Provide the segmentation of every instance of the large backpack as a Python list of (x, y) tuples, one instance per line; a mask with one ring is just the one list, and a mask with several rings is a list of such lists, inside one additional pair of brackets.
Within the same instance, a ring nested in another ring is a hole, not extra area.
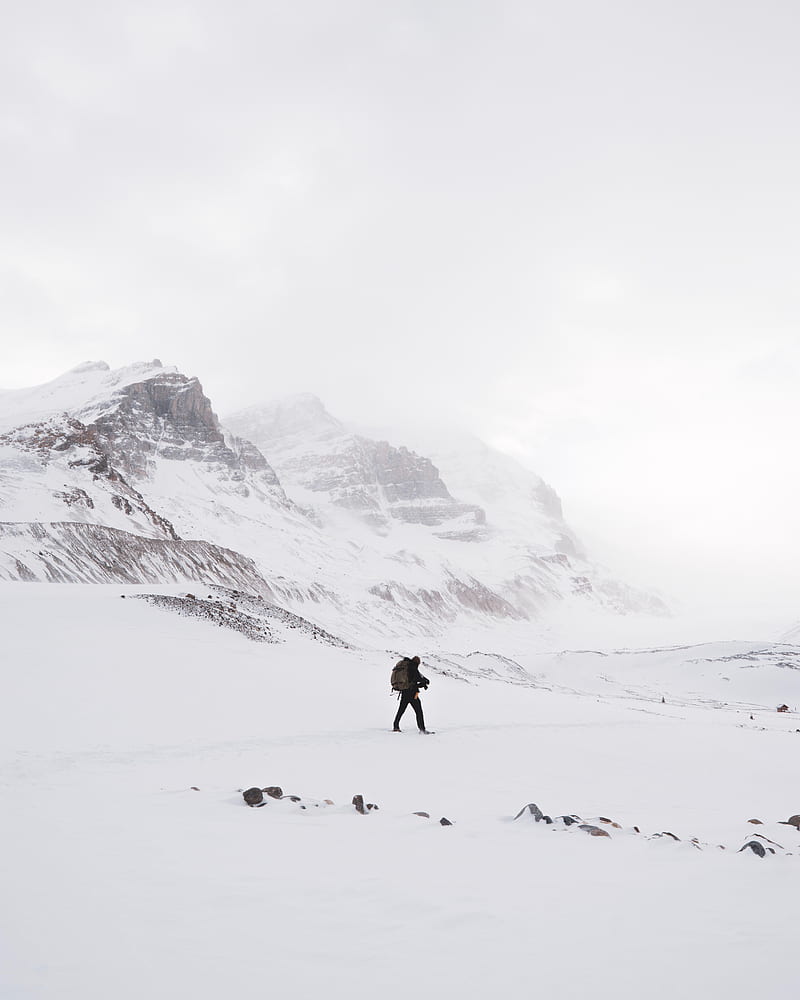
[(410, 669), (410, 661), (404, 656), (395, 666), (392, 670), (391, 677), (391, 687), (393, 691), (398, 691), (402, 692), (411, 688)]

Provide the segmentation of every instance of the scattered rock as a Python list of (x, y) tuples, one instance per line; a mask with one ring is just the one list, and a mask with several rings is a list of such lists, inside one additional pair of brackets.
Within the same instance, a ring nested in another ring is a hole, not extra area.
[(598, 821), (612, 826), (613, 827), (618, 829), (622, 829), (621, 825), (610, 819), (605, 817), (598, 817)]
[(281, 796), (281, 798), (284, 798), (296, 803), (301, 801), (301, 797), (296, 795), (289, 794)]
[(545, 816), (535, 803), (529, 803), (520, 810), (514, 819), (517, 820), (527, 812), (531, 814), (536, 822), (541, 821)]
[(418, 811), (413, 813), (413, 815), (418, 816), (425, 818), (430, 818), (430, 814), (428, 812), (422, 811)]
[(580, 821), (577, 817), (570, 815), (565, 815), (556, 818), (559, 820), (566, 826), (570, 826)]
[(800, 814), (795, 814), (786, 821), (782, 821), (782, 825), (791, 825), (800, 831)]
[(605, 830), (591, 824), (580, 824), (578, 828), (595, 837), (610, 837), (610, 834)]
[(439, 822), (440, 822), (440, 825), (445, 826), (450, 826), (454, 824), (450, 821), (450, 820), (445, 817), (442, 817)]
[(680, 841), (680, 838), (668, 831), (663, 831), (660, 833), (654, 835), (657, 837), (662, 837), (664, 836), (669, 837), (676, 841)]
[(334, 801), (330, 799), (327, 798), (323, 800), (326, 805), (334, 805)]
[(379, 810), (379, 806), (377, 804), (373, 803), (367, 803), (366, 806), (367, 810), (375, 810), (375, 811)]
[(763, 825), (762, 821), (758, 820), (760, 819), (752, 818), (754, 819), (749, 819), (747, 822), (751, 824), (758, 825)]
[(200, 789), (196, 786), (191, 786), (190, 790), (199, 791)]
[(790, 711), (789, 706), (785, 704), (781, 704), (777, 709), (778, 712), (785, 713)]
[(357, 812), (361, 814), (366, 814), (366, 810), (363, 798), (363, 796), (359, 794), (353, 796), (352, 803), (355, 807)]
[(256, 787), (251, 787), (243, 792), (243, 797), (246, 804), (250, 806), (256, 806), (263, 803), (263, 794), (261, 789)]
[(263, 792), (270, 797), (274, 798), (279, 799), (283, 797), (283, 793), (282, 789), (278, 786), (270, 786), (263, 788)]
[(773, 844), (777, 847), (783, 849), (782, 845), (781, 845), (767, 837), (761, 834), (757, 834), (753, 835), (768, 843)]
[(766, 856), (766, 850), (763, 845), (756, 841), (749, 841), (739, 850), (739, 854), (749, 848), (753, 853), (762, 858)]

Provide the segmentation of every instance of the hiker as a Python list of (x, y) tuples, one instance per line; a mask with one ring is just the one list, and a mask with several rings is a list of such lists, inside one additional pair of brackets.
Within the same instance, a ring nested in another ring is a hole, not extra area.
[(427, 733), (419, 692), (420, 688), (427, 689), (430, 681), (419, 672), (420, 656), (409, 658), (405, 657), (399, 661), (392, 673), (392, 689), (400, 691), (400, 702), (393, 726), (393, 732), (400, 732), (400, 721), (409, 704), (413, 707), (420, 733)]

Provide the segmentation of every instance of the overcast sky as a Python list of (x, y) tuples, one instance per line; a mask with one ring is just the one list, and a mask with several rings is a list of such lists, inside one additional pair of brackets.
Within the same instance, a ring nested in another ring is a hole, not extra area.
[(407, 416), (462, 424), (523, 458), (554, 484), (576, 529), (606, 561), (646, 583), (738, 601), (794, 601), (800, 618), (797, 437), (800, 366), (800, 137), (798, 133), (800, 13), (796, 2), (771, 0), (581, 0), (197, 2), (0, 0), (0, 305), (2, 321), (1, 387), (40, 383), (89, 358), (117, 365), (156, 356), (200, 377), (219, 413), (287, 393), (312, 390), (343, 418), (383, 424)]

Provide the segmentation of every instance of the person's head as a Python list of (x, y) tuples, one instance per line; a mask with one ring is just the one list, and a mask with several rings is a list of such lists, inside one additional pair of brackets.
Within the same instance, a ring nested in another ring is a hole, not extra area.
[(420, 664), (420, 660), (419, 656), (416, 655), (411, 658), (411, 662), (416, 666), (418, 667)]

